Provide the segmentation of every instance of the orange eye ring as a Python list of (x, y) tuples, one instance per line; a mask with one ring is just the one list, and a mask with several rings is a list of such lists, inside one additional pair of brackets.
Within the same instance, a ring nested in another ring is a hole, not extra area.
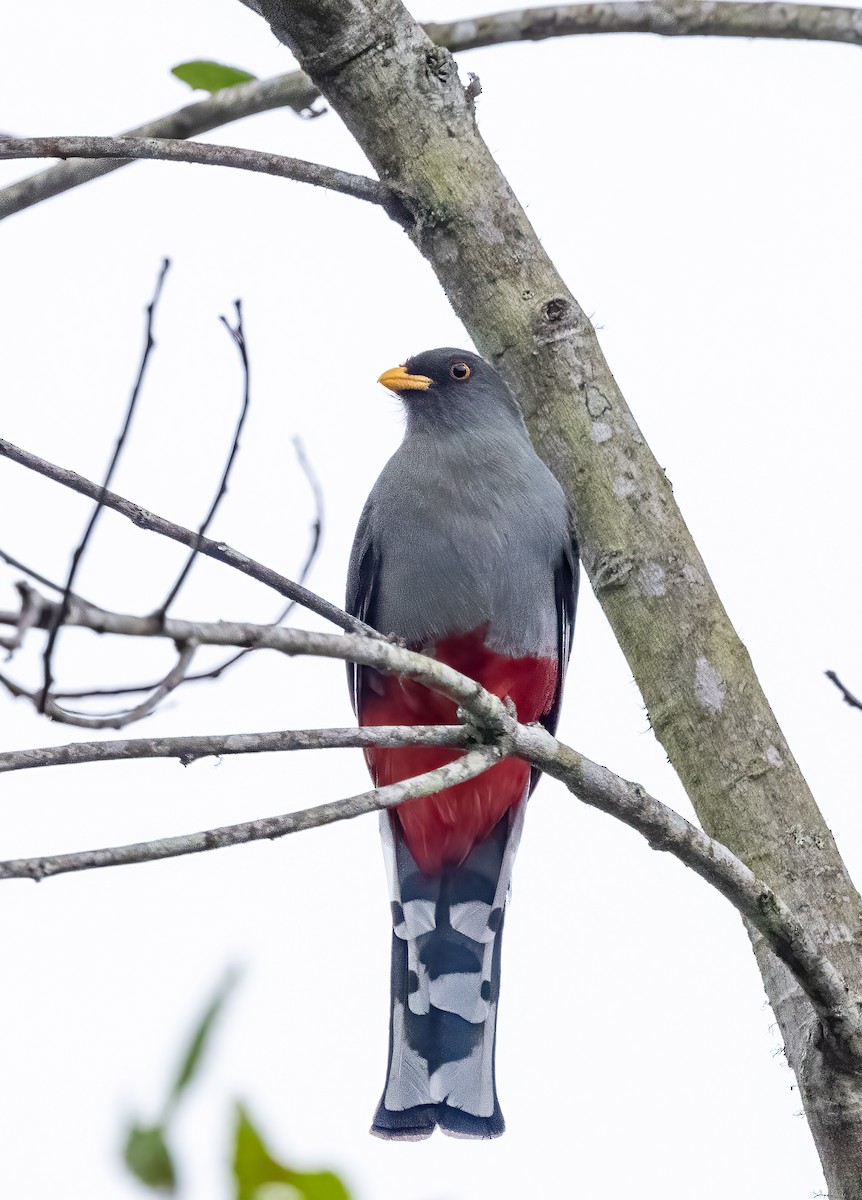
[(449, 373), (452, 378), (457, 381), (462, 382), (468, 379), (471, 373), (470, 367), (465, 362), (455, 362), (450, 365)]

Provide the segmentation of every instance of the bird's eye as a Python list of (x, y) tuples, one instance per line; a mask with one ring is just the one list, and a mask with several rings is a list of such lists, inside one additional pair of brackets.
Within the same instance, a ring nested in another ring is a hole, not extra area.
[(469, 366), (463, 362), (455, 362), (450, 366), (449, 373), (452, 378), (459, 381), (463, 381), (470, 377), (471, 372)]

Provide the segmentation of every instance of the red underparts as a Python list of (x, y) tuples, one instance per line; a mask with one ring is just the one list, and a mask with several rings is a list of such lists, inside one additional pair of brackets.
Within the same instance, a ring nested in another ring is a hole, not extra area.
[[(393, 812), (413, 856), (423, 873), (436, 874), (444, 867), (461, 864), (474, 845), (486, 838), (505, 812), (523, 797), (530, 773), (528, 764), (518, 759), (506, 759), (478, 777), (429, 796), (406, 802)], [(426, 652), (479, 682), (502, 699), (511, 696), (521, 722), (537, 721), (552, 708), (558, 667), (556, 659), (527, 657), (515, 659), (492, 651), (484, 644), (484, 628), (468, 634), (448, 637)], [(377, 676), (363, 697), (359, 720), (362, 725), (456, 724), (456, 704), (413, 681), (394, 676)], [(364, 752), (375, 786), (385, 786), (437, 768), (460, 757), (462, 751), (433, 747), (411, 747), (396, 749), (371, 748)]]

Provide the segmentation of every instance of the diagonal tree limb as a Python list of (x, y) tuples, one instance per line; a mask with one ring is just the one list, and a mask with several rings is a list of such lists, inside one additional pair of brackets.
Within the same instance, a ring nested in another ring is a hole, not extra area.
[[(343, 629), (366, 634), (372, 637), (381, 636), (375, 630), (304, 587), (251, 559), (223, 543), (204, 538), (200, 540), (199, 552), (247, 575)], [(195, 532), (164, 519), (108, 490), (102, 497), (103, 506), (115, 511), (141, 529), (153, 532), (191, 548), (197, 544), (198, 536)], [(86, 497), (97, 499), (100, 493), (99, 486), (69, 469), (57, 466), (0, 438), (0, 458), (5, 457)]]
[[(594, 329), (558, 273), (476, 128), (474, 108), (449, 53), (432, 44), (398, 0), (262, 0), (266, 17), (345, 123), (378, 174), (409, 200), (415, 223), (411, 238), (429, 263), (480, 352), (499, 368), (521, 403), (534, 443), (570, 497), (587, 572), (643, 695), (654, 728), (709, 834), (730, 848), (801, 914), (816, 941), (828, 947), (853, 996), (862, 996), (862, 902), (765, 696), (676, 504), (669, 481), (649, 449), (602, 353)], [(831, 1191), (838, 1197), (862, 1196), (862, 1080), (818, 1041), (816, 1015), (764, 940), (754, 934), (754, 948)]]
[(148, 138), (117, 138), (90, 136), (55, 136), (49, 137), (0, 140), (0, 160), (35, 158), (66, 158), (121, 159), (126, 162), (145, 159), (208, 165), (250, 171), (305, 183), (337, 192), (383, 207), (389, 216), (403, 225), (409, 224), (409, 216), (396, 194), (381, 181), (305, 160), (239, 147), (170, 139)]

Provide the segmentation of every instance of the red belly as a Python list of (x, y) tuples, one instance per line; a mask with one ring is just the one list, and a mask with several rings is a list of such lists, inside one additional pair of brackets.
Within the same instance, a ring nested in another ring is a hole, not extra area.
[[(444, 866), (461, 864), (474, 845), (488, 836), (505, 812), (523, 797), (531, 768), (522, 760), (508, 758), (478, 777), (429, 796), (403, 803), (393, 814), (419, 867), (428, 874), (438, 873)], [(472, 678), (501, 698), (512, 697), (521, 723), (536, 721), (552, 707), (558, 669), (556, 659), (527, 657), (515, 659), (489, 650), (484, 643), (484, 630), (446, 638), (428, 653)], [(395, 676), (378, 677), (383, 694), (367, 687), (359, 715), (361, 725), (456, 724), (456, 704), (415, 682)], [(456, 760), (463, 752), (447, 748), (423, 747), (394, 749), (371, 748), (364, 753), (376, 787), (401, 781)]]

